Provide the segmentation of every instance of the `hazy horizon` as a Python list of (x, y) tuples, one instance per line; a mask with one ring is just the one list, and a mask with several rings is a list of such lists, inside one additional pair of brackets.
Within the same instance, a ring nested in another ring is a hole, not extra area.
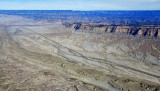
[(44, 11), (42, 10), (47, 11), (160, 11), (160, 10), (69, 10), (65, 9), (67, 10), (63, 9), (65, 10), (60, 9), (62, 10), (50, 9), (0, 9), (0, 11), (4, 11), (2, 10), (9, 11), (11, 10), (16, 11), (20, 11), (24, 10), (29, 11), (27, 10), (32, 11), (37, 10), (38, 11), (42, 11), (40, 10)]
[(79, 10), (83, 11), (98, 10), (160, 10), (160, 0), (152, 0), (148, 1), (144, 0), (114, 0), (110, 1), (106, 0), (67, 0), (69, 1), (63, 0), (33, 0), (2, 0), (0, 1), (1, 7), (0, 5), (0, 10)]

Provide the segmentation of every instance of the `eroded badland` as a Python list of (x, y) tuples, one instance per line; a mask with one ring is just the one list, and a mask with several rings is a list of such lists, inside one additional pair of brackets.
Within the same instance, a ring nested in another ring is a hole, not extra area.
[(109, 26), (90, 24), (81, 24), (65, 23), (65, 24), (61, 21), (50, 22), (44, 21), (36, 21), (32, 19), (25, 18), (18, 16), (5, 15), (1, 15), (0, 20), (0, 91), (160, 91), (160, 42), (159, 38), (160, 34), (160, 26), (154, 27), (154, 30), (151, 25), (146, 27), (142, 26), (140, 27), (120, 26)]

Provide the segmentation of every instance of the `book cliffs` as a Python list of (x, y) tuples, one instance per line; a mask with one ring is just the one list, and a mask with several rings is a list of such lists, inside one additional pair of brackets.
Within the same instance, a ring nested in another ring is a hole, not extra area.
[(131, 35), (141, 37), (156, 38), (160, 37), (160, 26), (156, 25), (158, 26), (150, 25), (137, 26), (133, 26), (117, 25), (113, 25), (97, 24), (92, 24), (76, 23), (72, 24), (68, 23), (63, 23), (63, 25), (67, 26), (65, 27), (70, 27), (74, 29), (74, 31), (81, 32), (92, 33), (101, 34), (110, 33), (114, 34), (118, 34), (121, 33), (119, 34)]

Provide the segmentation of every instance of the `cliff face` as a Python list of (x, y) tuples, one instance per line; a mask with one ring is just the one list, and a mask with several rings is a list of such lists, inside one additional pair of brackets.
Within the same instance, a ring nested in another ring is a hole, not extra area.
[(156, 38), (160, 36), (160, 26), (151, 26), (153, 25), (149, 26), (126, 26), (116, 25), (112, 25), (96, 24), (85, 24), (81, 23), (71, 24), (66, 24), (68, 23), (64, 24), (67, 27), (71, 27), (76, 31), (90, 33), (104, 34), (105, 33), (118, 33), (123, 34), (136, 36), (143, 37), (154, 37)]

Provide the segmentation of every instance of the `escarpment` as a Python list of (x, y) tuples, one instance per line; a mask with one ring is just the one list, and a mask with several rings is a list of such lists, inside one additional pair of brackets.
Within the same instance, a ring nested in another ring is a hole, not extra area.
[(156, 38), (160, 37), (160, 27), (159, 25), (153, 26), (155, 25), (146, 25), (138, 26), (138, 25), (136, 26), (132, 25), (134, 26), (125, 25), (127, 26), (123, 25), (115, 25), (99, 24), (95, 24), (79, 23), (64, 23), (63, 25), (66, 27), (72, 27), (70, 28), (74, 29), (75, 32), (83, 32), (88, 33), (103, 34), (107, 33), (116, 34), (120, 34), (131, 35), (141, 37), (145, 37)]

